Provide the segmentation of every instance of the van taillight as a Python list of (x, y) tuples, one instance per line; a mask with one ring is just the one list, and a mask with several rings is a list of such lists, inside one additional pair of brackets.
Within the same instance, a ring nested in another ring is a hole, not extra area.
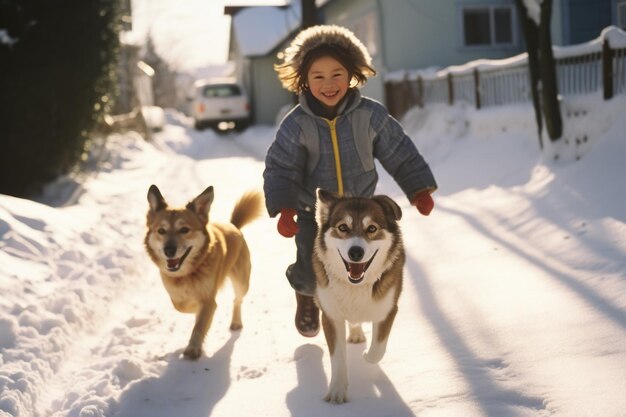
[(250, 106), (249, 102), (246, 102), (244, 108), (245, 106), (245, 110), (247, 111), (250, 111)]
[(205, 109), (205, 107), (203, 103), (199, 103), (197, 109), (198, 107), (198, 112), (200, 113), (204, 113)]

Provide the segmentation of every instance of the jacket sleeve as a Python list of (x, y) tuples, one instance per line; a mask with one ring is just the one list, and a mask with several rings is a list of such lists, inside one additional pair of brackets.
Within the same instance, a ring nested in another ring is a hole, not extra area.
[(426, 190), (431, 192), (437, 189), (437, 184), (429, 166), (424, 159), (411, 139), (405, 132), (400, 123), (385, 110), (380, 109), (373, 117), (372, 122), (377, 133), (374, 139), (374, 155), (385, 169), (395, 180), (411, 202), (416, 193)]
[(284, 119), (278, 130), (274, 141), (267, 151), (265, 162), (265, 169), (263, 173), (266, 208), (270, 217), (275, 217), (282, 208), (298, 208), (299, 193), (302, 188), (303, 174), (306, 169), (306, 162), (307, 154), (305, 146), (300, 142), (300, 130), (298, 126), (293, 120)]

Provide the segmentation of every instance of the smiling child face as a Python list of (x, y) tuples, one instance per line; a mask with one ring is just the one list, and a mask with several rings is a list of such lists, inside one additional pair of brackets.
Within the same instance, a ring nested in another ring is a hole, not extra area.
[(346, 68), (338, 61), (330, 56), (322, 56), (313, 62), (307, 74), (307, 82), (309, 89), (313, 96), (325, 106), (329, 111), (334, 112), (337, 105), (346, 94), (348, 90), (350, 82), (349, 74)]

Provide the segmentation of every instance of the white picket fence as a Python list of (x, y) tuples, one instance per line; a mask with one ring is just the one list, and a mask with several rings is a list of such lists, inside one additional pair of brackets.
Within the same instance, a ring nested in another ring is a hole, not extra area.
[[(426, 106), (432, 103), (444, 103), (453, 104), (458, 101), (465, 101), (479, 108), (531, 101), (530, 80), (526, 53), (508, 59), (495, 61), (474, 61), (465, 65), (449, 67), (437, 72), (405, 71), (389, 75), (385, 82), (385, 97), (387, 106), (391, 114), (398, 118), (413, 106)], [(606, 100), (616, 95), (626, 93), (626, 33), (615, 27), (606, 28), (599, 38), (586, 44), (554, 49), (559, 94), (564, 96), (592, 93), (601, 89)]]

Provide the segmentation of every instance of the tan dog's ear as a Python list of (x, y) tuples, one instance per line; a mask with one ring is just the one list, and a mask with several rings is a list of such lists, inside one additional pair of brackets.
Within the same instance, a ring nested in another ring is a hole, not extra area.
[(149, 204), (151, 213), (154, 213), (167, 208), (167, 204), (159, 190), (156, 185), (151, 185), (148, 192), (147, 197)]
[(384, 211), (386, 215), (392, 218), (396, 221), (400, 220), (402, 216), (402, 212), (400, 207), (394, 200), (389, 197), (385, 195), (377, 195), (372, 197), (372, 199), (378, 202), (382, 206)]
[(214, 193), (213, 186), (209, 186), (191, 202), (187, 204), (186, 208), (196, 213), (203, 222), (208, 222), (210, 208), (214, 199)]

